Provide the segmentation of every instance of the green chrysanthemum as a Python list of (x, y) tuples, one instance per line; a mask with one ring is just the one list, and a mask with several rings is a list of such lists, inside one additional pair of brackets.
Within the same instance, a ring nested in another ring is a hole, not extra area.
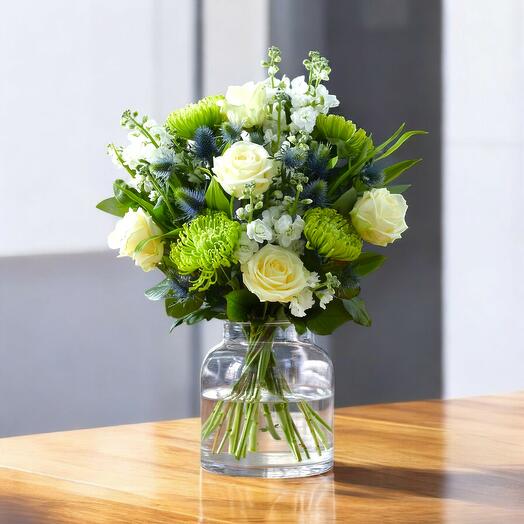
[(343, 261), (351, 261), (356, 259), (360, 255), (362, 247), (362, 240), (355, 230), (350, 222), (341, 215), (335, 209), (325, 208), (316, 208), (308, 210), (304, 216), (305, 223), (304, 234), (307, 240), (307, 248), (314, 249), (321, 255), (328, 258)]
[(348, 158), (358, 158), (362, 149), (366, 146), (370, 149), (373, 144), (372, 140), (363, 129), (357, 129), (357, 126), (351, 121), (339, 115), (327, 115), (321, 114), (317, 116), (316, 125), (316, 129), (320, 136), (330, 142), (338, 146), (342, 146), (342, 150)]
[(193, 139), (195, 132), (199, 127), (205, 126), (212, 128), (221, 124), (224, 119), (218, 102), (225, 98), (221, 95), (209, 96), (201, 100), (194, 104), (189, 104), (182, 108), (171, 113), (166, 120), (166, 125), (173, 134), (177, 135), (189, 140)]
[(177, 242), (171, 246), (170, 257), (182, 275), (188, 275), (199, 271), (199, 277), (192, 282), (191, 290), (206, 290), (217, 281), (217, 272), (222, 267), (229, 267), (234, 260), (233, 253), (236, 247), (241, 231), (240, 224), (228, 218), (223, 212), (203, 215), (184, 225)]

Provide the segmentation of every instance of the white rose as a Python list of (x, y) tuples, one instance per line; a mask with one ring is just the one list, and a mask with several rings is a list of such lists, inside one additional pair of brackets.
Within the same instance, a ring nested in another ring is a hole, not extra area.
[(146, 239), (163, 234), (161, 230), (153, 221), (151, 217), (141, 207), (137, 211), (129, 210), (122, 219), (118, 221), (114, 230), (108, 237), (108, 244), (111, 249), (119, 249), (119, 257), (127, 256), (132, 258), (137, 266), (141, 267), (146, 272), (154, 269), (161, 260), (164, 252), (164, 247), (163, 242), (159, 239), (153, 239), (146, 243), (140, 251), (136, 254), (135, 249), (140, 242)]
[(262, 82), (256, 84), (252, 81), (246, 83), (241, 86), (231, 86), (227, 89), (223, 106), (223, 110), (230, 122), (241, 124), (247, 128), (262, 124), (266, 116), (267, 107), (266, 88)]
[(282, 247), (267, 244), (251, 257), (247, 263), (241, 265), (244, 285), (263, 302), (289, 302), (299, 295), (307, 286), (307, 279), (309, 275), (300, 258), (294, 253)]
[(265, 192), (269, 187), (275, 172), (275, 164), (264, 147), (257, 144), (246, 142), (235, 142), (221, 157), (215, 157), (213, 170), (219, 183), (227, 193), (238, 198), (242, 198), (246, 184), (253, 184), (253, 194), (260, 194)]
[(408, 206), (403, 196), (399, 194), (392, 194), (385, 188), (375, 188), (364, 193), (362, 197), (358, 199), (351, 213), (352, 222), (355, 228), (364, 240), (374, 245), (383, 246), (393, 242), (397, 239), (401, 238), (401, 235), (407, 228), (405, 217)]
[(265, 241), (271, 242), (273, 235), (272, 229), (264, 221), (257, 219), (247, 224), (247, 235), (250, 239), (254, 240), (258, 243), (262, 243)]

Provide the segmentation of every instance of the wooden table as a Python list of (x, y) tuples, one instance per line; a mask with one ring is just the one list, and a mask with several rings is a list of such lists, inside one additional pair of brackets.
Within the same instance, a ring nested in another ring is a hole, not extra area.
[(270, 480), (223, 477), (201, 471), (199, 467), (199, 421), (192, 419), (17, 437), (0, 440), (0, 523), (5, 524), (30, 523), (84, 523), (265, 522), (428, 523), (436, 522), (467, 523), (524, 523), (524, 393), (510, 395), (447, 401), (429, 401), (368, 406), (338, 409), (336, 419), (336, 465), (334, 471), (326, 475), (298, 480)]

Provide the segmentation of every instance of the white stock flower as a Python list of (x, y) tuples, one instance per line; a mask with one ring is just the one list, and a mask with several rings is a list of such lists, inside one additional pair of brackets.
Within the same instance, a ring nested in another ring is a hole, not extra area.
[(305, 106), (291, 113), (291, 120), (295, 127), (299, 130), (303, 131), (307, 133), (311, 133), (315, 126), (316, 120), (318, 113), (313, 107), (309, 106)]
[(304, 317), (306, 314), (306, 310), (311, 308), (314, 304), (314, 300), (312, 291), (306, 287), (296, 296), (291, 300), (290, 305), (290, 310), (293, 315), (297, 317)]
[(274, 228), (277, 235), (278, 243), (284, 247), (288, 247), (295, 241), (300, 239), (305, 225), (304, 220), (298, 215), (294, 221), (289, 214), (284, 214), (274, 222)]
[(334, 294), (330, 292), (326, 289), (325, 289), (315, 292), (317, 298), (319, 298), (319, 304), (322, 309), (326, 309), (327, 304), (331, 302), (334, 298)]
[(280, 302), (285, 303), (289, 302), (299, 295), (306, 287), (309, 274), (298, 255), (284, 248), (270, 244), (267, 244), (258, 251), (245, 263), (241, 265), (244, 283), (248, 289), (258, 297), (261, 302)]
[(391, 194), (387, 188), (374, 188), (366, 192), (356, 202), (350, 214), (353, 225), (362, 238), (369, 243), (380, 246), (385, 246), (400, 238), (402, 233), (408, 228), (405, 221), (405, 217), (408, 206), (403, 196), (399, 194)]
[(259, 247), (257, 242), (250, 239), (245, 231), (242, 231), (234, 255), (241, 264), (245, 263), (258, 251)]
[(254, 143), (240, 141), (233, 144), (222, 156), (214, 158), (214, 165), (213, 170), (219, 183), (227, 193), (240, 199), (245, 197), (244, 192), (247, 184), (253, 185), (253, 194), (257, 195), (265, 192), (270, 186), (275, 170), (275, 162), (270, 158), (268, 153), (264, 147)]
[(307, 82), (305, 81), (305, 77), (302, 75), (291, 80), (290, 85), (286, 90), (286, 93), (290, 96), (291, 102), (293, 108), (299, 108), (310, 104), (314, 97), (308, 94), (309, 86)]
[(148, 162), (152, 154), (156, 150), (155, 146), (142, 135), (137, 135), (129, 133), (128, 137), (130, 142), (127, 146), (123, 148), (121, 155), (124, 162), (130, 169), (135, 170), (141, 161), (145, 161)]
[(281, 215), (283, 210), (281, 206), (272, 206), (262, 212), (262, 219), (269, 227), (273, 227), (276, 221)]
[(141, 207), (136, 211), (131, 209), (126, 213), (122, 219), (118, 221), (113, 232), (108, 235), (108, 244), (111, 249), (119, 249), (119, 257), (127, 256), (132, 258), (137, 266), (141, 267), (146, 272), (154, 269), (161, 260), (164, 252), (164, 243), (159, 239), (153, 239), (147, 242), (138, 253), (135, 250), (139, 243), (145, 240), (162, 234), (161, 230), (153, 221), (150, 215), (145, 212)]
[(255, 83), (251, 81), (239, 86), (231, 86), (227, 89), (223, 106), (223, 110), (230, 122), (241, 124), (248, 128), (262, 124), (266, 116), (267, 107), (266, 88), (263, 82)]
[(320, 84), (316, 90), (316, 101), (320, 108), (321, 113), (327, 114), (331, 108), (338, 107), (340, 103), (336, 96), (329, 94), (328, 90), (324, 85)]
[(262, 220), (257, 219), (247, 224), (247, 236), (258, 243), (262, 243), (265, 241), (271, 242), (273, 235), (272, 228), (268, 225)]

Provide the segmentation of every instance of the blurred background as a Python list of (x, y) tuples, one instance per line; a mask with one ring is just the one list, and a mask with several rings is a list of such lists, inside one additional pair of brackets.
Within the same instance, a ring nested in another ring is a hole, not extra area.
[(142, 292), (160, 279), (158, 274), (144, 273), (106, 248), (106, 238), (116, 220), (94, 209), (97, 202), (109, 195), (116, 170), (104, 153), (106, 143), (125, 139), (118, 125), (121, 111), (130, 107), (163, 120), (171, 110), (208, 94), (223, 92), (230, 85), (263, 78), (259, 64), (270, 44), (282, 47), (283, 69), (290, 77), (301, 73), (301, 63), (309, 49), (318, 49), (330, 59), (334, 71), (328, 87), (342, 101), (339, 111), (373, 133), (380, 142), (405, 121), (410, 128), (428, 130), (431, 134), (413, 140), (397, 160), (422, 156), (425, 160), (404, 178), (415, 185), (407, 192), (409, 228), (402, 241), (387, 249), (388, 260), (384, 269), (368, 277), (362, 290), (375, 324), (369, 329), (349, 324), (323, 342), (336, 362), (337, 405), (498, 393), (524, 388), (524, 349), (522, 319), (524, 250), (522, 218), (524, 195), (524, 3), (520, 0), (189, 0), (45, 0), (20, 0), (3, 4), (0, 20), (0, 156), (0, 231), (0, 436), (193, 416), (198, 413), (198, 375), (203, 354), (222, 336), (219, 322), (169, 333), (170, 322), (160, 304), (147, 301)]

